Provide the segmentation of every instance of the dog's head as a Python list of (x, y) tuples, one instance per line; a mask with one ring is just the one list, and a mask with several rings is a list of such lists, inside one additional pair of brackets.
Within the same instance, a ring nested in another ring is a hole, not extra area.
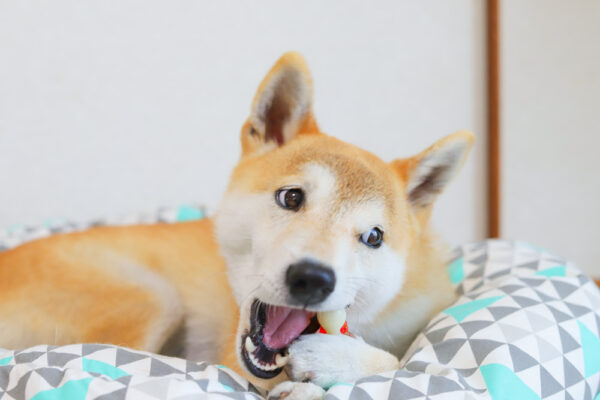
[(219, 245), (228, 265), (229, 279), (240, 308), (237, 348), (243, 365), (258, 378), (271, 378), (278, 374), (286, 361), (286, 347), (303, 332), (315, 332), (314, 317), (316, 312), (346, 309), (367, 323), (401, 292), (407, 268), (405, 261), (410, 247), (428, 219), (433, 201), (463, 164), (473, 141), (473, 134), (460, 132), (445, 138), (416, 156), (387, 163), (370, 153), (321, 133), (312, 113), (312, 83), (307, 66), (300, 55), (288, 52), (276, 63), (261, 84), (252, 104), (251, 113), (241, 132), (242, 154), (216, 216), (216, 227)]

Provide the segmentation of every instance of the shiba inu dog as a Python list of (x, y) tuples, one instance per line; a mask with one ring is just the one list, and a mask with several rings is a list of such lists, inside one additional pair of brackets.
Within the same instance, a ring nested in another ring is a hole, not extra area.
[[(419, 330), (454, 298), (452, 287), (445, 274), (446, 249), (430, 231), (429, 221), (434, 201), (463, 164), (474, 140), (473, 134), (462, 131), (446, 137), (416, 156), (385, 162), (370, 153), (320, 132), (312, 110), (312, 81), (304, 59), (296, 53), (287, 53), (276, 63), (260, 85), (241, 133), (242, 155), (214, 218), (180, 224), (93, 228), (83, 232), (52, 236), (0, 253), (0, 347), (16, 349), (33, 345), (90, 342), (110, 343), (156, 352), (180, 346), (185, 358), (223, 363), (237, 370), (259, 386), (274, 389), (270, 395), (292, 398), (318, 398), (329, 385), (397, 368), (399, 359)], [(317, 333), (316, 313), (344, 310), (352, 336)]]

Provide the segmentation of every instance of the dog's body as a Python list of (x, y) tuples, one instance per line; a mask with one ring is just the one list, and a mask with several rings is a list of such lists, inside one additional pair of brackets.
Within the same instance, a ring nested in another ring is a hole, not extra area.
[[(312, 115), (312, 85), (302, 57), (289, 52), (273, 68), (259, 88), (250, 117), (242, 129), (242, 156), (215, 218), (180, 224), (96, 228), (80, 233), (53, 236), (0, 253), (0, 347), (21, 348), (42, 343), (103, 342), (157, 352), (170, 346), (179, 332), (185, 332), (183, 356), (197, 360), (207, 360), (231, 366), (262, 387), (270, 388), (288, 376), (295, 381), (312, 381), (312, 384), (283, 382), (275, 392), (302, 398), (320, 393), (320, 387), (399, 367), (398, 359), (424, 324), (453, 299), (453, 290), (443, 271), (448, 255), (429, 230), (428, 223), (433, 201), (463, 163), (473, 140), (472, 134), (463, 132), (447, 137), (416, 157), (386, 163), (369, 153), (321, 133)], [(316, 312), (347, 309), (348, 325), (354, 336), (311, 334)]]

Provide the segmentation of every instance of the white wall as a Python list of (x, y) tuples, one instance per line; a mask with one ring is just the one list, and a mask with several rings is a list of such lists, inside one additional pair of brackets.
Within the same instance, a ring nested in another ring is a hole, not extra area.
[(415, 153), (447, 133), (466, 128), (479, 134), (476, 149), (462, 174), (441, 199), (435, 217), (442, 232), (453, 244), (481, 238), (485, 235), (484, 161), (485, 121), (484, 9), (480, 0), (379, 2), (378, 6), (362, 1), (171, 1), (105, 1), (59, 0), (50, 2), (0, 1), (0, 227), (19, 222), (37, 223), (48, 217), (62, 216), (79, 220), (195, 201), (206, 203), (212, 211), (219, 199), (238, 154), (238, 131), (247, 114), (254, 90), (272, 63), (285, 51), (293, 49), (305, 54), (313, 71), (316, 88), (316, 115), (324, 131), (366, 148), (388, 160)]
[(510, 0), (502, 2), (502, 87), (503, 181), (503, 236), (527, 240), (553, 250), (575, 261), (590, 274), (600, 276), (600, 174), (598, 151), (600, 147), (600, 2), (591, 0), (564, 1), (560, 0)]

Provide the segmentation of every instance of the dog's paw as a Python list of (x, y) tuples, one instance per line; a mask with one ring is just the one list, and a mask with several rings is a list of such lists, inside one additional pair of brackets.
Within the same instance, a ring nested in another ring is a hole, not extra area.
[(276, 386), (274, 389), (269, 392), (267, 399), (272, 400), (318, 400), (322, 399), (326, 392), (320, 387), (311, 383), (297, 382), (285, 381)]
[(338, 382), (353, 382), (363, 377), (382, 372), (399, 368), (399, 363), (396, 357), (382, 350), (369, 345), (359, 338), (355, 338), (343, 335), (313, 334), (302, 336), (289, 347), (290, 358), (286, 367), (288, 375), (295, 381), (310, 382), (326, 389)]

